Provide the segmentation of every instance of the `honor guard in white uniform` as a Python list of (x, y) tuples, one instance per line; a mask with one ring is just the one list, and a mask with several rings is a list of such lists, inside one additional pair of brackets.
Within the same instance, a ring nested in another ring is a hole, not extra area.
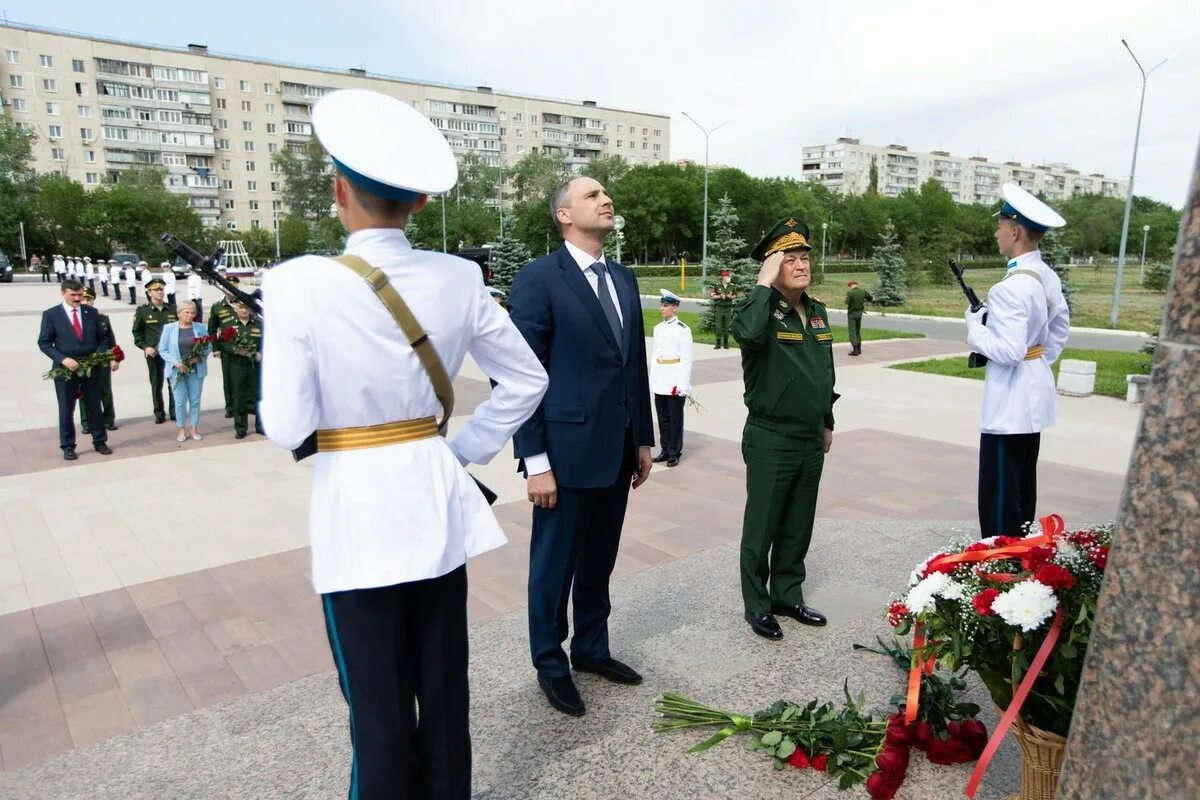
[(652, 461), (665, 462), (669, 468), (677, 466), (682, 454), (683, 421), (686, 398), (689, 393), (693, 361), (691, 329), (677, 317), (680, 298), (668, 290), (661, 289), (660, 308), (663, 319), (653, 330), (653, 344), (649, 374), (650, 389), (653, 394), (660, 432), (661, 451)]
[(121, 300), (121, 290), (122, 270), (115, 260), (109, 262), (109, 271), (110, 281), (114, 292), (113, 296), (115, 300)]
[(140, 286), (145, 290), (146, 284), (154, 277), (146, 261), (139, 261), (138, 268), (138, 278)]
[(100, 283), (103, 296), (107, 297), (109, 293), (108, 291), (109, 277), (109, 270), (105, 259), (97, 259), (95, 263), (95, 267), (97, 278)]
[(160, 266), (162, 271), (160, 277), (164, 284), (164, 294), (167, 304), (171, 305), (175, 305), (176, 299), (175, 295), (176, 283), (176, 277), (174, 272), (171, 267), (169, 262), (163, 261)]
[(72, 279), (76, 278), (76, 262), (74, 257), (69, 257), (66, 262), (66, 277)]
[(62, 255), (56, 254), (53, 258), (53, 270), (56, 276), (57, 281), (61, 283), (64, 279), (66, 274), (66, 263)]
[(189, 272), (186, 281), (186, 287), (188, 299), (194, 303), (196, 308), (196, 321), (203, 321), (203, 297), (202, 288), (203, 286), (201, 277), (193, 272)]
[(986, 305), (977, 312), (966, 311), (968, 342), (972, 350), (987, 357), (982, 410), (978, 498), (981, 536), (1018, 535), (1023, 526), (1036, 518), (1036, 473), (1041, 431), (1055, 423), (1056, 390), (1051, 366), (1062, 353), (1069, 335), (1069, 312), (1058, 276), (1044, 262), (1038, 247), (1045, 231), (1066, 225), (1059, 213), (1013, 183), (1003, 185), (1004, 204), (997, 215), (996, 237), (1000, 252), (1009, 258), (1007, 275), (989, 290)]
[(86, 256), (83, 260), (84, 279), (87, 286), (92, 294), (94, 300), (95, 292), (95, 270), (90, 258)]
[[(264, 273), (264, 336), (261, 414), (267, 437), (286, 449), (298, 448), (315, 429), (318, 446), (311, 496), (310, 525), (313, 586), (322, 596), (329, 641), (349, 711), (353, 755), (351, 798), (469, 798), (471, 781), (467, 666), (466, 559), (505, 544), (506, 539), (483, 494), (463, 465), (490, 461), (538, 406), (548, 384), (544, 370), (506, 314), (492, 300), (474, 263), (444, 254), (413, 249), (403, 233), (409, 216), (455, 184), (458, 170), (451, 149), (436, 127), (407, 103), (375, 92), (355, 89), (334, 92), (320, 100), (313, 113), (314, 130), (335, 164), (334, 197), (340, 219), (350, 234), (340, 259), (303, 255)], [(427, 342), (452, 380), (468, 354), (495, 383), (491, 396), (462, 419), (452, 440), (437, 435), (443, 408), (421, 355)], [(400, 295), (424, 333), (410, 341), (383, 300), (356, 269), (368, 266)]]
[(125, 286), (129, 294), (129, 299), (128, 304), (132, 305), (136, 305), (136, 295), (137, 277), (135, 269), (131, 262), (123, 261), (123, 271)]

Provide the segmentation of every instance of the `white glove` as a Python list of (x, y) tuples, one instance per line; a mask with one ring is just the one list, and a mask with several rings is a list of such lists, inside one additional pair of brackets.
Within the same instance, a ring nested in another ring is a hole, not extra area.
[(981, 328), (985, 328), (985, 323), (984, 318), (987, 313), (987, 306), (983, 305), (978, 310), (974, 311), (967, 309), (964, 314), (967, 327), (969, 332)]

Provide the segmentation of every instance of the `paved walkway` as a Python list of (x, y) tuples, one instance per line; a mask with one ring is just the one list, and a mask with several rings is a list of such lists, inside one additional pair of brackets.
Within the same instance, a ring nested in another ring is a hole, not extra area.
[[(149, 420), (144, 373), (126, 368), (117, 373), (119, 430), (109, 435), (115, 454), (106, 459), (81, 446), (79, 462), (58, 460), (52, 391), (39, 377), (45, 361), (33, 348), (38, 308), (55, 302), (57, 287), (0, 286), (0, 354), (9, 364), (0, 422), (0, 797), (137, 796), (134, 765), (160, 757), (162, 747), (193, 764), (214, 756), (209, 768), (175, 784), (153, 796), (205, 797), (204, 785), (228, 787), (220, 796), (251, 796), (267, 785), (289, 796), (329, 796), (341, 791), (345, 763), (344, 708), (336, 696), (318, 603), (309, 586), (306, 510), (311, 462), (298, 464), (258, 436), (237, 442), (219, 409), (219, 377), (207, 383), (204, 441), (177, 445), (172, 427)], [(918, 519), (935, 542), (974, 516), (978, 382), (885, 369), (889, 362), (962, 352), (961, 345), (937, 339), (867, 343), (864, 358), (848, 358), (846, 345), (835, 345), (839, 382), (838, 429), (822, 485), (817, 532), (824, 574), (860, 576), (814, 584), (814, 601), (869, 641), (878, 626), (877, 608), (895, 587), (861, 573), (870, 556), (853, 543), (870, 534), (891, 541)], [(685, 460), (678, 469), (656, 468), (649, 483), (633, 494), (614, 581), (625, 600), (617, 619), (665, 642), (719, 640), (739, 652), (736, 671), (767, 693), (793, 694), (794, 682), (771, 666), (770, 652), (748, 647), (736, 613), (692, 614), (686, 602), (644, 594), (662, 579), (691, 587), (709, 573), (710, 600), (737, 591), (730, 566), (740, 527), (745, 485), (739, 445), (743, 416), (738, 352), (698, 347), (694, 392), (704, 411), (688, 410)], [(530, 511), (512, 460), (503, 454), (477, 474), (501, 495), (496, 508), (511, 544), (471, 562), (469, 602), (476, 688), (477, 789), (487, 797), (556, 796), (550, 788), (524, 792), (510, 785), (515, 775), (534, 776), (562, 790), (572, 751), (625, 759), (620, 737), (596, 736), (594, 724), (624, 730), (603, 707), (579, 729), (544, 712), (525, 666), (523, 625)], [(1040, 480), (1042, 512), (1060, 512), (1074, 523), (1108, 519), (1115, 513), (1139, 409), (1108, 398), (1059, 399), (1059, 424), (1045, 435)], [(638, 650), (638, 666), (680, 682), (649, 681), (644, 694), (681, 685), (720, 688), (735, 677), (714, 660), (690, 677), (665, 649)], [(494, 740), (514, 716), (527, 721), (528, 737), (566, 736), (545, 760)], [(670, 745), (654, 750), (653, 769), (718, 777)], [(469, 363), (456, 383), (461, 411), (472, 408), (488, 391), (483, 374)], [(590, 767), (597, 795), (630, 790), (649, 774), (607, 774), (602, 764)], [(252, 752), (278, 752), (257, 778), (240, 760), (215, 758), (238, 741)], [(48, 782), (50, 775), (111, 777), (91, 794)], [(906, 541), (894, 557), (904, 573), (929, 550), (928, 537)], [(649, 705), (640, 694), (618, 718), (643, 729)], [(214, 734), (210, 722), (252, 710), (258, 721)], [(756, 776), (762, 765), (738, 755), (720, 768)], [(685, 781), (670, 797), (725, 795)], [(798, 640), (804, 660), (825, 658), (825, 651)], [(115, 320), (122, 346), (132, 351), (126, 324)], [(506, 767), (498, 758), (510, 750), (522, 756)], [(179, 480), (191, 480), (181, 512)], [(859, 679), (859, 665), (838, 667)]]

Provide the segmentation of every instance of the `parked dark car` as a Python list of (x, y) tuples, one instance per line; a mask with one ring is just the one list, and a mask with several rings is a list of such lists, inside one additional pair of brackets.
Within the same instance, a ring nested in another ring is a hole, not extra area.
[(118, 252), (113, 254), (110, 260), (110, 263), (116, 263), (123, 266), (124, 262), (128, 261), (132, 266), (137, 267), (141, 259), (136, 253), (128, 252)]
[(492, 271), (489, 265), (491, 251), (491, 247), (482, 247), (480, 248), (467, 248), (454, 253), (455, 256), (476, 262), (480, 267), (485, 284), (490, 284), (492, 277)]
[(12, 282), (14, 278), (13, 269), (10, 260), (2, 253), (0, 253), (0, 282)]

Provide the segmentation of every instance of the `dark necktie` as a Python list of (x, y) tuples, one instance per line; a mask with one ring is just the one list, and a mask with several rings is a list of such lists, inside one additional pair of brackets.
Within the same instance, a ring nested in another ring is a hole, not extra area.
[(607, 284), (607, 265), (601, 262), (594, 262), (590, 268), (597, 275), (597, 290), (599, 302), (612, 331), (622, 356), (626, 353), (621, 320), (613, 303)]

